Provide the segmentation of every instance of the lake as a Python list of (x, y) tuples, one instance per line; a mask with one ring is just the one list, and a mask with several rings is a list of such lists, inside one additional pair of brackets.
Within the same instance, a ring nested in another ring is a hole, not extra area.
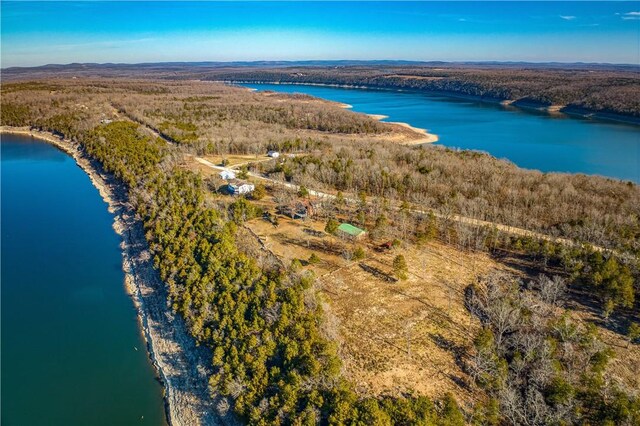
[(569, 172), (601, 175), (640, 183), (640, 127), (635, 125), (570, 117), (563, 115), (556, 117), (546, 113), (464, 99), (411, 92), (359, 89), (304, 85), (278, 84), (242, 84), (250, 88), (290, 93), (302, 93), (351, 105), (354, 111), (389, 116), (384, 121), (404, 122), (438, 135), (440, 139), (438, 143), (449, 147), (485, 151), (498, 158), (507, 159), (521, 167), (549, 172)]
[(6, 425), (166, 425), (162, 396), (162, 388), (148, 359), (145, 344), (139, 330), (136, 311), (124, 288), (119, 237), (112, 228), (113, 218), (89, 178), (69, 156), (47, 143), (29, 137), (4, 134), (1, 143), (1, 213), (2, 217), (1, 284), (2, 403), (1, 424)]

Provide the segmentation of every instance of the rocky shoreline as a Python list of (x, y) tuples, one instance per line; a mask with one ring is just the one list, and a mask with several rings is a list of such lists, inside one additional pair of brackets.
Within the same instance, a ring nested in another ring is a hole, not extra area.
[(127, 192), (123, 186), (102, 169), (101, 165), (87, 156), (78, 144), (58, 137), (50, 133), (32, 129), (2, 126), (0, 132), (30, 136), (47, 142), (61, 149), (73, 158), (81, 169), (85, 171), (105, 202), (114, 218), (113, 228), (121, 238), (122, 266), (125, 277), (124, 287), (132, 299), (137, 311), (140, 328), (146, 344), (149, 357), (164, 388), (164, 403), (167, 420), (170, 425), (236, 425), (229, 409), (222, 412), (216, 408), (230, 406), (224, 401), (211, 397), (208, 388), (211, 353), (205, 348), (196, 346), (194, 339), (190, 336), (183, 320), (173, 312), (168, 304), (165, 287), (153, 265), (153, 260), (146, 241), (142, 224), (137, 218), (127, 196)]

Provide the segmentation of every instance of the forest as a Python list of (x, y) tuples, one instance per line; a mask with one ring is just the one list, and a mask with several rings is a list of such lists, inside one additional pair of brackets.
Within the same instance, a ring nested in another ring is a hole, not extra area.
[[(637, 424), (640, 420), (640, 398), (607, 378), (606, 368), (613, 354), (593, 327), (572, 320), (566, 302), (581, 288), (590, 295), (611, 326), (629, 334), (630, 345), (639, 339), (633, 332), (640, 301), (639, 271), (640, 239), (640, 188), (632, 183), (595, 177), (526, 171), (484, 154), (430, 147), (403, 146), (383, 140), (394, 129), (375, 120), (309, 97), (262, 94), (206, 82), (90, 78), (2, 84), (1, 125), (42, 129), (77, 142), (125, 187), (141, 221), (159, 274), (167, 288), (172, 309), (182, 316), (196, 342), (211, 349), (213, 374), (208, 378), (212, 394), (220, 396), (219, 411), (233, 410), (247, 424), (457, 425), (470, 424)], [(263, 268), (244, 250), (237, 237), (244, 221), (258, 212), (249, 198), (222, 203), (199, 174), (185, 167), (185, 158), (197, 155), (259, 154), (273, 148), (296, 156), (252, 164), (246, 169), (275, 181), (302, 185), (297, 194), (281, 194), (279, 198), (306, 197), (310, 188), (336, 193), (336, 198), (321, 209), (328, 221), (343, 217), (370, 230), (371, 235), (412, 244), (435, 237), (465, 250), (514, 252), (543, 271), (554, 270), (530, 282), (493, 274), (466, 289), (467, 307), (483, 326), (477, 336), (468, 336), (475, 350), (464, 366), (487, 395), (476, 407), (460, 407), (453, 394), (436, 400), (417, 395), (362, 396), (342, 375), (339, 350), (325, 330), (325, 314), (313, 275), (293, 264)], [(550, 237), (542, 240), (507, 233), (454, 220), (458, 215), (540, 232)], [(574, 240), (576, 244), (566, 245), (559, 238)]]
[(8, 81), (66, 76), (70, 78), (74, 76), (109, 78), (156, 78), (177, 80), (269, 82), (352, 85), (371, 88), (413, 90), (455, 96), (471, 97), (491, 102), (514, 101), (516, 105), (544, 108), (552, 105), (562, 106), (564, 112), (582, 114), (598, 113), (603, 117), (620, 118), (635, 122), (640, 120), (640, 89), (637, 65), (622, 66), (577, 64), (504, 64), (426, 63), (376, 63), (339, 61), (325, 64), (319, 63), (268, 63), (242, 64), (226, 63), (113, 65), (109, 64), (76, 64), (30, 68), (16, 68), (4, 70), (3, 75)]
[(516, 105), (540, 107), (560, 105), (568, 112), (578, 112), (583, 111), (615, 114), (637, 120), (640, 116), (640, 94), (638, 70), (551, 69), (526, 67), (503, 67), (498, 65), (479, 68), (450, 65), (446, 66), (374, 67), (296, 67), (273, 69), (248, 69), (218, 70), (205, 74), (205, 79), (231, 81), (302, 83), (349, 85), (369, 88), (410, 90), (453, 95), (469, 96), (491, 102), (514, 101)]
[(182, 151), (197, 155), (259, 154), (271, 149), (298, 155), (281, 163), (260, 163), (250, 168), (273, 178), (319, 189), (354, 194), (364, 191), (367, 195), (399, 203), (406, 202), (417, 208), (430, 208), (446, 216), (459, 215), (540, 232), (556, 238), (563, 237), (637, 256), (640, 252), (640, 191), (634, 183), (592, 176), (540, 172), (520, 169), (514, 165), (482, 153), (453, 150), (436, 146), (411, 147), (387, 142), (385, 136), (395, 131), (390, 125), (309, 97), (254, 93), (246, 90), (203, 82), (114, 81), (106, 80), (60, 80), (51, 82), (3, 84), (2, 122), (12, 126), (28, 125), (61, 133), (72, 139), (105, 119), (124, 117), (143, 125), (179, 145)]
[(471, 286), (468, 290), (468, 302), (471, 311), (481, 319), (483, 327), (474, 340), (476, 351), (470, 367), (472, 374), (492, 398), (488, 406), (495, 404), (509, 424), (633, 424), (640, 421), (640, 400), (629, 396), (606, 381), (603, 373), (613, 353), (598, 337), (597, 328), (592, 324), (585, 326), (572, 320), (568, 313), (557, 310), (566, 300), (566, 284), (561, 277), (540, 275), (538, 279), (525, 284), (506, 275), (491, 274), (482, 287)]

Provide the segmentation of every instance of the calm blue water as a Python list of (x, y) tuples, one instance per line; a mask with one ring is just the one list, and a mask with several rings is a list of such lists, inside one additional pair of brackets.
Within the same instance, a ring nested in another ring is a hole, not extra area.
[(548, 171), (593, 174), (640, 182), (640, 126), (621, 124), (567, 117), (559, 118), (540, 113), (467, 100), (418, 93), (296, 85), (246, 84), (245, 86), (262, 90), (303, 93), (352, 105), (353, 111), (390, 116), (383, 121), (400, 121), (427, 130), (440, 136), (439, 144), (451, 147), (484, 151), (496, 157), (508, 159), (520, 167)]
[(139, 332), (135, 309), (124, 289), (119, 238), (112, 229), (113, 218), (86, 174), (66, 154), (47, 144), (28, 137), (2, 135), (1, 147), (1, 245), (1, 292), (2, 396), (1, 425), (156, 425), (165, 423), (161, 387), (148, 360), (144, 343)]

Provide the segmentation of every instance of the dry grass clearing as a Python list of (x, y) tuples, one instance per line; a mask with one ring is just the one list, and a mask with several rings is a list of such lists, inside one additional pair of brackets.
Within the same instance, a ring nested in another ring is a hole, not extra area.
[[(463, 356), (478, 326), (477, 320), (471, 318), (464, 306), (463, 297), (465, 287), (493, 269), (503, 267), (484, 254), (468, 254), (437, 242), (428, 243), (421, 248), (410, 246), (382, 252), (375, 250), (376, 245), (366, 240), (358, 243), (367, 250), (367, 257), (360, 261), (348, 261), (342, 254), (353, 249), (354, 244), (323, 233), (324, 222), (310, 220), (306, 222), (280, 217), (278, 228), (260, 218), (246, 223), (267, 248), (287, 265), (294, 259), (307, 260), (314, 252), (321, 260), (313, 265), (303, 263), (305, 267), (313, 270), (319, 278), (319, 286), (337, 326), (345, 375), (355, 383), (359, 392), (366, 395), (399, 394), (409, 392), (438, 397), (447, 392), (455, 392), (459, 399), (471, 403), (477, 399), (477, 391), (460, 366), (459, 357)], [(393, 258), (400, 253), (408, 260), (409, 276), (405, 281), (393, 281)]]
[[(464, 288), (478, 277), (500, 266), (485, 255), (464, 253), (439, 243), (431, 243), (422, 248), (410, 247), (383, 254), (377, 253), (363, 261), (321, 278), (322, 288), (335, 316), (339, 317), (342, 340), (342, 356), (345, 363), (345, 372), (362, 393), (372, 395), (405, 393), (411, 391), (438, 398), (448, 391), (454, 392), (460, 400), (471, 402), (475, 400), (473, 384), (460, 367), (460, 358), (465, 354), (478, 326), (477, 320), (471, 318), (464, 306)], [(372, 274), (371, 270), (391, 272), (394, 255), (401, 252), (409, 264), (409, 278), (405, 281), (389, 282)]]
[[(264, 219), (254, 219), (246, 224), (260, 239), (268, 250), (272, 252), (287, 265), (295, 259), (301, 260), (306, 267), (314, 271), (317, 277), (321, 277), (338, 269), (344, 267), (350, 263), (341, 255), (349, 245), (323, 231), (324, 223), (320, 221), (309, 220), (305, 221), (291, 219), (284, 216), (278, 216), (278, 228)], [(309, 265), (306, 261), (315, 253), (321, 261), (314, 265)], [(258, 204), (268, 209), (270, 205), (268, 200)]]

